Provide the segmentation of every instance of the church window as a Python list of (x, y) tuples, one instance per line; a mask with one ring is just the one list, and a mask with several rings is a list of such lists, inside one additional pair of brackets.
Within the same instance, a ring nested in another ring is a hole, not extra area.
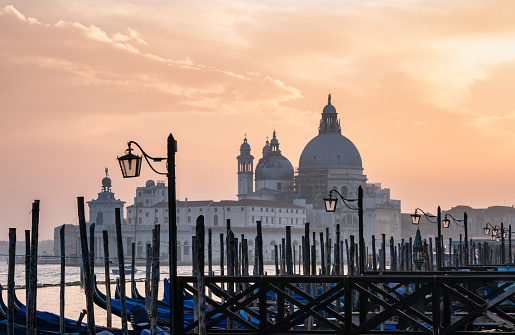
[(187, 219), (187, 223), (191, 223), (191, 216), (188, 216)]
[(130, 218), (128, 218), (128, 224), (132, 224), (132, 219)]
[(244, 211), (244, 207), (241, 207), (241, 211)]
[(345, 199), (348, 195), (348, 191), (346, 186), (342, 186), (341, 190), (341, 194)]
[(280, 214), (282, 210), (280, 208), (279, 210)]
[(218, 210), (218, 208), (215, 207), (214, 210), (215, 214)]
[(142, 213), (142, 210), (140, 208), (139, 213)]
[(266, 212), (268, 212), (268, 208), (266, 208)]
[(230, 211), (231, 208), (229, 207), (227, 207), (227, 211)]
[(281, 190), (282, 188), (282, 184), (281, 183), (277, 183), (277, 190)]
[(191, 212), (191, 208), (188, 208), (188, 212)]
[(189, 245), (188, 241), (185, 241), (184, 244), (184, 253), (182, 254), (186, 255), (189, 255)]
[(146, 204), (149, 204), (149, 199), (146, 199)]
[(254, 217), (252, 217), (252, 223), (254, 223)]
[(142, 224), (142, 218), (140, 218), (142, 217), (138, 218), (138, 223), (141, 224)]
[(271, 208), (271, 212), (275, 211), (273, 210), (275, 209)]
[(138, 196), (141, 197), (141, 192), (142, 191), (138, 192)]
[(101, 212), (99, 212), (97, 213), (96, 224), (102, 225), (103, 223), (103, 213)]
[(297, 214), (299, 214), (299, 210), (297, 208)]
[(201, 209), (200, 207), (199, 212), (202, 212), (202, 208)]
[(148, 212), (144, 214), (146, 215), (144, 216), (149, 217), (149, 213)]
[(129, 209), (128, 212), (130, 214), (133, 212)]
[(214, 215), (213, 221), (213, 225), (216, 226), (218, 226), (218, 215)]
[(268, 223), (268, 217), (266, 217), (266, 223)]
[(158, 224), (156, 223), (159, 223), (159, 219), (156, 215), (154, 222), (154, 223)]
[(271, 221), (272, 225), (274, 223), (273, 220), (274, 222), (273, 218), (272, 216)]

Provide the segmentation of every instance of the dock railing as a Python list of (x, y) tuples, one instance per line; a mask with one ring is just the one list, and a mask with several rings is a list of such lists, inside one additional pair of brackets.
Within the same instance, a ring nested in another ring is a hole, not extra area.
[[(476, 271), (472, 272), (422, 272), (394, 273), (336, 276), (205, 276), (205, 288), (211, 290), (212, 296), (206, 300), (205, 328), (208, 334), (271, 334), (294, 333), (329, 334), (471, 334), (489, 327), (494, 330), (501, 328), (507, 331), (515, 331), (515, 295), (515, 275), (507, 272)], [(182, 334), (192, 334), (198, 327), (198, 321), (189, 318), (183, 301), (178, 301), (176, 306), (182, 306)], [(180, 288), (195, 295), (199, 293), (194, 285), (197, 277), (179, 277)], [(236, 288), (231, 296), (226, 289), (232, 283)], [(227, 327), (227, 319), (231, 320), (231, 327)]]

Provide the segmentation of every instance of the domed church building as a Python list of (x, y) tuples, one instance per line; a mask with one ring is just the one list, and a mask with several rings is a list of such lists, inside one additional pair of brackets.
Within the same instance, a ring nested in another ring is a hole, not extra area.
[[(306, 209), (306, 220), (314, 228), (329, 228), (334, 232), (335, 224), (340, 224), (343, 240), (353, 234), (357, 239), (358, 231), (358, 210), (350, 209), (339, 200), (336, 213), (325, 213), (324, 199), (333, 188), (346, 198), (357, 198), (359, 185), (364, 189), (364, 236), (368, 246), (371, 242), (371, 236), (375, 235), (377, 239), (381, 239), (381, 234), (385, 234), (388, 240), (392, 235), (395, 240), (400, 240), (400, 218), (401, 208), (400, 200), (390, 199), (390, 190), (381, 188), (381, 183), (367, 183), (367, 177), (364, 172), (361, 156), (356, 146), (342, 134), (340, 120), (329, 95), (327, 104), (323, 109), (318, 129), (318, 135), (308, 142), (301, 154), (296, 175), (290, 161), (280, 153), (278, 140), (274, 131), (272, 140), (265, 145), (262, 152), (263, 156), (258, 162), (255, 172), (255, 192), (251, 189), (253, 158), (250, 154), (250, 146), (245, 138), (240, 150), (238, 174), (238, 199), (259, 199), (291, 202)], [(355, 203), (349, 203), (349, 207), (357, 207)]]

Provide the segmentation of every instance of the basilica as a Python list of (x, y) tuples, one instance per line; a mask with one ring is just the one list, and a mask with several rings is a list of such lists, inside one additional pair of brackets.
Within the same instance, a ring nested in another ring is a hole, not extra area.
[(400, 239), (400, 229), (401, 207), (400, 200), (390, 199), (390, 189), (383, 189), (379, 183), (367, 183), (367, 177), (364, 173), (361, 156), (357, 148), (347, 137), (343, 136), (340, 121), (338, 115), (329, 95), (327, 104), (322, 111), (317, 135), (306, 144), (299, 159), (297, 172), (294, 169), (290, 161), (282, 155), (279, 146), (279, 141), (274, 130), (271, 141), (267, 140), (254, 170), (254, 158), (251, 154), (251, 148), (245, 137), (240, 147), (240, 154), (237, 158), (238, 162), (238, 199), (255, 199), (290, 202), (306, 209), (306, 219), (313, 227), (334, 229), (335, 224), (340, 224), (344, 238), (358, 233), (358, 212), (342, 204), (335, 213), (326, 213), (323, 200), (332, 189), (336, 190), (345, 198), (357, 198), (358, 187), (362, 186), (364, 193), (364, 236), (370, 241), (372, 234), (379, 238), (383, 233), (388, 238)]

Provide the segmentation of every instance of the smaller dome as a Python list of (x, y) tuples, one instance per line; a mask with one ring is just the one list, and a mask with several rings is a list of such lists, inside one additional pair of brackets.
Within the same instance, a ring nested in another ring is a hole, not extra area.
[(323, 110), (323, 113), (327, 113), (336, 114), (336, 110), (334, 106), (329, 104), (325, 106)]
[(110, 188), (112, 186), (111, 181), (112, 180), (108, 177), (106, 177), (102, 179), (102, 186), (105, 188)]
[(240, 147), (240, 151), (249, 151), (251, 150), (250, 146), (247, 142), (247, 140), (245, 137), (244, 141)]
[(262, 152), (263, 156), (265, 156), (271, 153), (271, 149), (268, 141), (267, 139), (266, 145), (263, 148)]
[(336, 114), (336, 110), (334, 106), (331, 103), (331, 94), (329, 94), (328, 97), (328, 104), (324, 107), (323, 112), (323, 113)]
[(155, 182), (152, 180), (148, 180), (146, 183), (146, 187), (151, 187), (155, 186)]

